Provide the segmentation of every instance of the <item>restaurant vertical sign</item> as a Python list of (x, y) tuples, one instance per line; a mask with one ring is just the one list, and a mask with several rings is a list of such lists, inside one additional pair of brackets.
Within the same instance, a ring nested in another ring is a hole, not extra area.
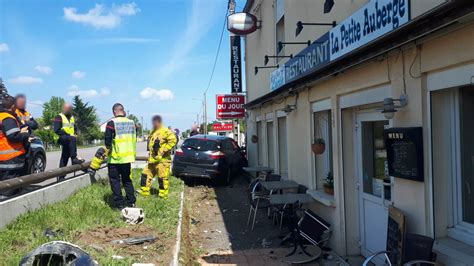
[(231, 35), (230, 37), (231, 59), (231, 92), (234, 93), (242, 93), (242, 73), (241, 50), (241, 43), (240, 36)]

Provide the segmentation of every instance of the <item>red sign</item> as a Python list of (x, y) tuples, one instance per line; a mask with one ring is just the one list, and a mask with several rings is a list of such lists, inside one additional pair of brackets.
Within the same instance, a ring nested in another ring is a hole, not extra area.
[(233, 124), (231, 123), (216, 123), (214, 124), (213, 125), (213, 131), (216, 132), (223, 132), (232, 131), (233, 129)]
[(217, 106), (216, 111), (216, 119), (236, 119), (245, 117), (245, 110), (243, 106), (245, 102), (245, 95), (216, 95), (216, 102)]

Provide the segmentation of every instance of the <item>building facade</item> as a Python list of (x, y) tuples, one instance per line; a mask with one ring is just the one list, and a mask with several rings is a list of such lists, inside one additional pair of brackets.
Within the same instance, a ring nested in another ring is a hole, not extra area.
[[(331, 246), (341, 255), (369, 255), (375, 251), (384, 250), (386, 245), (388, 208), (392, 205), (406, 215), (406, 232), (434, 237), (438, 260), (448, 265), (474, 265), (474, 12), (473, 1), (413, 0), (358, 0), (336, 1), (329, 13), (323, 13), (325, 0), (248, 0), (243, 11), (254, 14), (261, 24), (258, 30), (245, 37), (245, 53), (247, 100), (247, 135), (248, 151), (250, 165), (270, 166), (279, 174), (306, 186), (316, 202), (308, 206), (332, 224)], [(334, 196), (323, 190), (328, 176), (334, 177)], [(325, 152), (316, 155), (312, 150), (313, 142), (325, 142)], [(410, 144), (399, 146), (408, 136), (419, 136), (410, 139)], [(388, 138), (396, 138), (395, 145), (387, 146)], [(337, 25), (311, 25), (306, 23), (331, 24), (334, 20)]]

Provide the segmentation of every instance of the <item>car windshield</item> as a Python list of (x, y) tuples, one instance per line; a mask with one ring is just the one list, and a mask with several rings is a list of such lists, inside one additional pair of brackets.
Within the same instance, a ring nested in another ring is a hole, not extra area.
[(201, 151), (208, 151), (219, 150), (220, 146), (218, 145), (217, 141), (204, 139), (188, 139), (186, 140), (185, 140), (182, 146), (183, 148), (187, 149), (191, 149)]

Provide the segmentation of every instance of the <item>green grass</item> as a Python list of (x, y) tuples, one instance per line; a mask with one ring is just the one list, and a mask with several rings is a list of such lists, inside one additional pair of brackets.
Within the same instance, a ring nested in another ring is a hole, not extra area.
[[(131, 226), (123, 222), (119, 211), (111, 209), (107, 202), (111, 197), (111, 191), (108, 182), (101, 182), (80, 190), (66, 200), (27, 213), (19, 217), (0, 232), (0, 265), (17, 265), (25, 254), (44, 243), (56, 240), (72, 242), (83, 232), (100, 227), (122, 228)], [(145, 225), (151, 228), (168, 239), (168, 243), (175, 238), (178, 219), (180, 193), (183, 187), (182, 181), (171, 176), (170, 181), (170, 194), (168, 200), (162, 200), (155, 196), (143, 198), (137, 195), (137, 206), (143, 208), (145, 212)], [(133, 257), (127, 257), (123, 260), (113, 260), (110, 255), (123, 255), (111, 248), (100, 252), (90, 247), (81, 247), (87, 251), (102, 265), (130, 265), (134, 262), (141, 262)], [(46, 238), (43, 233), (46, 228), (62, 231), (61, 235), (54, 239)], [(133, 172), (133, 182), (138, 186), (141, 170), (136, 168)], [(157, 252), (169, 251), (174, 247), (161, 247)], [(155, 181), (152, 186), (157, 186)]]

